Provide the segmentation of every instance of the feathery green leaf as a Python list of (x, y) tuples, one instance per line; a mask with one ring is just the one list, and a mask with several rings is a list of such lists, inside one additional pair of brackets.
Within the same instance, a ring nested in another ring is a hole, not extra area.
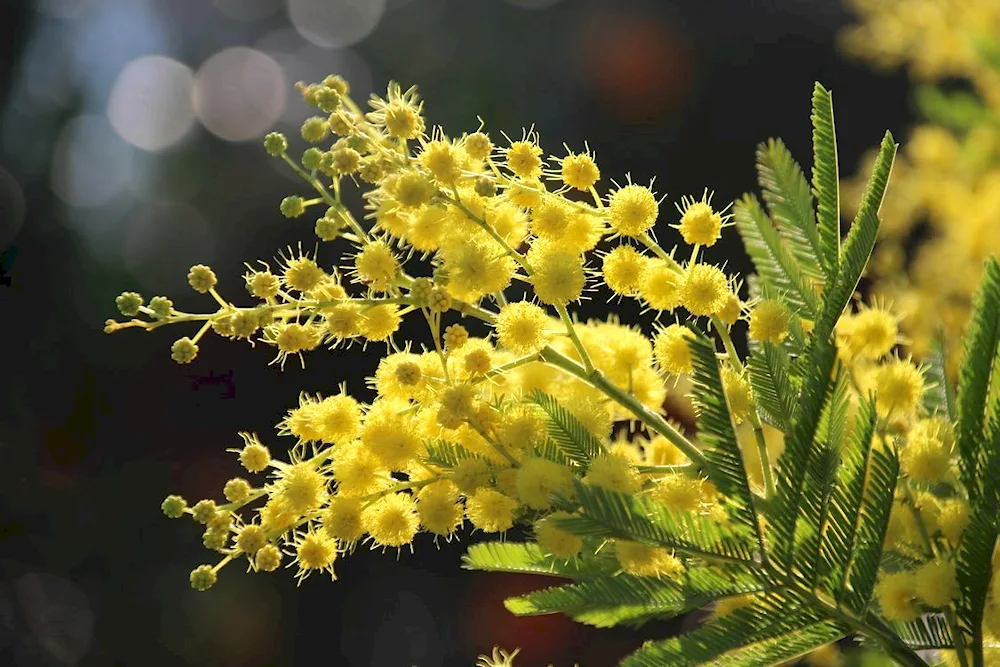
[(604, 453), (605, 449), (601, 441), (578, 419), (553, 397), (540, 391), (535, 391), (529, 396), (530, 400), (538, 405), (546, 414), (549, 436), (566, 456), (586, 468), (592, 459)]
[(816, 81), (812, 97), (813, 155), (812, 187), (818, 201), (818, 219), (820, 246), (820, 257), (829, 279), (835, 276), (839, 268), (840, 248), (840, 217), (839, 174), (835, 127), (831, 93)]

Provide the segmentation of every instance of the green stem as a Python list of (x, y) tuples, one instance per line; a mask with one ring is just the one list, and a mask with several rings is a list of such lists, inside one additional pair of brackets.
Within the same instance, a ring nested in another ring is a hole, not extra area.
[(660, 415), (652, 411), (632, 396), (610, 382), (603, 374), (596, 370), (589, 372), (581, 365), (551, 347), (541, 349), (540, 354), (544, 361), (582, 380), (627, 409), (644, 423), (672, 443), (689, 459), (698, 467), (704, 470), (714, 470), (705, 457), (690, 441), (675, 429)]
[(554, 306), (559, 314), (561, 319), (565, 326), (568, 334), (584, 365), (585, 371), (589, 374), (594, 372), (595, 368), (588, 352), (584, 346), (577, 333), (573, 322), (564, 306)]

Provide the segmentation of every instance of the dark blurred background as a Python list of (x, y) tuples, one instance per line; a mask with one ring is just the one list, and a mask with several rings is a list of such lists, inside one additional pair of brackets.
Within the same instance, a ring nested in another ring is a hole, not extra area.
[[(339, 71), (349, 79), (359, 102), (391, 79), (421, 87), (429, 120), (456, 136), (477, 129), (479, 115), (495, 136), (535, 123), (545, 148), (556, 155), (589, 141), (607, 183), (628, 174), (669, 194), (662, 223), (673, 221), (673, 201), (710, 187), (718, 205), (754, 188), (754, 146), (769, 136), (782, 136), (807, 168), (810, 154), (809, 98), (814, 79), (835, 90), (842, 169), (848, 174), (887, 127), (898, 133), (910, 123), (904, 77), (875, 74), (837, 55), (834, 35), (852, 19), (838, 0), (606, 0), (0, 0), (0, 326), (4, 364), (0, 377), (0, 665), (341, 665), (353, 667), (468, 666), (494, 645), (522, 648), (517, 667), (601, 667), (614, 664), (644, 639), (671, 635), (677, 626), (653, 623), (641, 631), (595, 630), (555, 617), (515, 619), (501, 606), (504, 597), (548, 584), (541, 579), (466, 572), (458, 566), (470, 534), (439, 549), (422, 535), (412, 555), (360, 551), (337, 562), (338, 582), (316, 575), (297, 588), (290, 572), (250, 576), (229, 565), (212, 591), (198, 594), (188, 587), (188, 571), (213, 558), (192, 521), (170, 522), (158, 510), (165, 494), (220, 498), (222, 483), (242, 471), (226, 448), (240, 446), (237, 430), (270, 433), (301, 390), (328, 392), (344, 379), (360, 391), (380, 351), (312, 355), (303, 371), (294, 360), (280, 373), (270, 351), (206, 337), (197, 361), (181, 368), (169, 360), (169, 344), (188, 330), (101, 332), (122, 290), (170, 296), (181, 310), (215, 309), (186, 286), (185, 274), (195, 262), (213, 265), (224, 297), (241, 300), (243, 261), (272, 258), (278, 249), (303, 238), (312, 246), (311, 222), (281, 218), (277, 203), (287, 194), (304, 192), (291, 173), (264, 153), (260, 139), (273, 128), (297, 138), (297, 126), (309, 113), (291, 85)], [(713, 260), (745, 268), (743, 253), (733, 239), (714, 248)]]

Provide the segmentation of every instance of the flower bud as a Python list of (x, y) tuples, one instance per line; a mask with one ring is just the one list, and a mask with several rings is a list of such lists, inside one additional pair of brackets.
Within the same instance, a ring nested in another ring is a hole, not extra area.
[(173, 308), (173, 304), (171, 300), (165, 297), (157, 296), (151, 299), (149, 303), (149, 308), (153, 311), (155, 319), (166, 319), (170, 314)]
[(299, 196), (290, 196), (284, 198), (280, 205), (280, 210), (281, 214), (288, 218), (297, 218), (304, 214), (305, 210), (305, 200)]
[(144, 301), (141, 295), (135, 292), (124, 292), (116, 298), (115, 302), (119, 311), (123, 316), (132, 317), (136, 316), (139, 312), (140, 307), (143, 305)]
[(187, 507), (187, 504), (184, 498), (178, 495), (168, 495), (161, 504), (161, 509), (166, 516), (174, 519), (182, 517)]
[(215, 584), (217, 580), (217, 575), (214, 569), (209, 565), (201, 565), (194, 569), (190, 574), (190, 582), (193, 589), (200, 591), (205, 591)]
[(204, 294), (214, 287), (217, 283), (217, 277), (210, 267), (200, 264), (191, 267), (187, 276), (188, 283), (195, 291)]
[(189, 337), (183, 337), (174, 342), (171, 348), (171, 358), (179, 364), (187, 364), (194, 360), (197, 356), (199, 350), (198, 345), (193, 342)]
[(272, 156), (275, 157), (282, 155), (288, 148), (288, 143), (286, 138), (282, 133), (272, 132), (266, 135), (264, 141), (264, 146), (267, 153)]

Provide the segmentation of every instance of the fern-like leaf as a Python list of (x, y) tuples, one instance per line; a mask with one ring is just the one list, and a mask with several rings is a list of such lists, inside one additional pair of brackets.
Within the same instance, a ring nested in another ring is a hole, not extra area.
[(584, 580), (609, 576), (619, 569), (619, 565), (614, 557), (602, 557), (598, 556), (572, 559), (558, 559), (546, 553), (536, 543), (496, 542), (482, 542), (470, 546), (462, 559), (464, 569), (475, 570), (545, 575), (576, 580)]
[(720, 598), (764, 591), (767, 585), (749, 574), (733, 571), (723, 574), (702, 568), (691, 571), (682, 581), (634, 576), (622, 573), (616, 576), (544, 589), (505, 600), (505, 607), (515, 615), (533, 615), (563, 613), (580, 622), (599, 627), (611, 627), (621, 624), (636, 627), (651, 619), (668, 619), (701, 607)]
[(815, 278), (825, 277), (821, 266), (821, 243), (813, 210), (813, 199), (809, 186), (800, 167), (780, 140), (772, 139), (757, 147), (757, 160), (758, 178), (764, 199), (792, 255), (797, 259), (802, 271)]
[(954, 643), (951, 630), (943, 614), (935, 613), (927, 613), (910, 622), (893, 622), (889, 624), (898, 636), (911, 648), (917, 650), (942, 649), (954, 649)]
[(877, 576), (899, 471), (898, 457), (893, 449), (879, 449), (872, 450), (862, 503), (859, 509), (857, 526), (848, 579), (850, 590), (845, 598), (848, 602), (848, 606), (860, 614), (866, 612), (869, 607)]
[(471, 452), (459, 445), (442, 440), (426, 441), (425, 446), (428, 453), (423, 459), (426, 463), (443, 468), (453, 468), (465, 459), (471, 458), (484, 459), (480, 456)]
[(831, 93), (817, 82), (814, 87), (812, 98), (813, 151), (814, 157), (812, 176), (812, 186), (818, 202), (817, 208), (820, 245), (820, 256), (828, 277), (835, 276), (839, 266), (840, 248), (839, 169), (832, 101)]
[(789, 417), (793, 412), (797, 397), (789, 377), (791, 361), (787, 352), (781, 347), (765, 342), (754, 350), (748, 361), (749, 380), (754, 399), (764, 420), (786, 434), (790, 427)]
[(540, 391), (536, 391), (530, 395), (529, 399), (541, 407), (547, 418), (549, 436), (564, 454), (572, 460), (585, 468), (589, 466), (591, 460), (604, 452), (604, 445), (586, 426), (563, 406), (553, 397)]
[(781, 296), (794, 311), (807, 318), (814, 318), (818, 305), (818, 297), (807, 276), (800, 267), (799, 261), (791, 252), (757, 199), (752, 194), (747, 194), (734, 206), (734, 219), (747, 252), (754, 264), (761, 287), (770, 296)]
[(714, 519), (691, 512), (678, 511), (645, 497), (605, 489), (574, 480), (575, 500), (570, 501), (555, 494), (557, 507), (569, 511), (580, 509), (579, 514), (554, 519), (556, 526), (582, 537), (621, 538), (656, 546), (671, 548), (689, 557), (740, 565), (754, 565), (754, 548), (747, 528), (736, 523), (728, 526)]
[(699, 436), (704, 445), (703, 451), (706, 458), (712, 465), (713, 474), (710, 479), (732, 504), (738, 520), (757, 531), (758, 524), (753, 505), (753, 500), (740, 446), (733, 426), (716, 357), (714, 341), (703, 334), (696, 332), (689, 344), (692, 354), (692, 381)]
[(860, 405), (851, 434), (841, 454), (841, 460), (830, 501), (828, 523), (820, 548), (820, 561), (827, 572), (826, 578), (828, 591), (839, 601), (844, 594), (849, 561), (855, 544), (872, 440), (875, 434), (876, 418), (874, 403), (868, 399)]
[[(727, 654), (738, 649), (746, 650), (753, 645), (805, 633), (811, 626), (825, 621), (792, 595), (766, 594), (757, 598), (752, 605), (738, 609), (726, 616), (705, 624), (688, 633), (662, 641), (648, 642), (621, 662), (621, 667), (684, 667), (708, 664), (730, 664)], [(817, 646), (830, 640), (825, 638), (816, 642)]]
[(983, 438), (987, 402), (994, 359), (1000, 343), (1000, 263), (992, 256), (986, 263), (979, 287), (974, 298), (973, 314), (967, 330), (959, 378), (957, 401), (957, 441), (963, 482), (971, 497), (977, 496), (982, 480), (978, 473), (979, 453)]

